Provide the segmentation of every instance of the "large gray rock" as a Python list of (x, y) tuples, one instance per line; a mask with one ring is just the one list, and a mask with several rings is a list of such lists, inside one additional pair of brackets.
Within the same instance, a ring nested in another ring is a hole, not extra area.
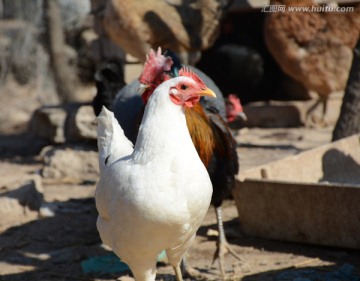
[(30, 126), (30, 131), (39, 137), (47, 140), (53, 143), (65, 143), (65, 135), (64, 128), (67, 115), (66, 109), (61, 107), (42, 107), (35, 111), (31, 119)]
[(81, 140), (97, 140), (95, 116), (93, 108), (89, 105), (85, 105), (80, 107), (76, 110), (72, 110), (68, 112), (68, 116), (66, 126), (66, 135), (68, 140), (76, 141)]
[(41, 138), (45, 139), (54, 144), (61, 144), (70, 141), (96, 140), (96, 131), (95, 116), (92, 108), (90, 105), (86, 105), (74, 104), (76, 105), (65, 106), (43, 107), (35, 111), (30, 122), (30, 129), (32, 133)]

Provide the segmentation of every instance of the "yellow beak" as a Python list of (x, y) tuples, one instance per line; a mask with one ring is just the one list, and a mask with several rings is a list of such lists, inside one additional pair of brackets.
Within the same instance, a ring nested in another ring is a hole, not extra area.
[(208, 96), (216, 98), (216, 94), (210, 89), (208, 88), (206, 88), (197, 93), (200, 96)]

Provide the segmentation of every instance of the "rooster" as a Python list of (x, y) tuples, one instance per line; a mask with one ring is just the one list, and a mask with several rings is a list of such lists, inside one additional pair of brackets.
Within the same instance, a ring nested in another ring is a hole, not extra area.
[(353, 55), (353, 50), (359, 38), (360, 26), (360, 6), (356, 7), (353, 12), (344, 13), (330, 12), (293, 12), (288, 9), (291, 7), (307, 7), (311, 10), (320, 8), (321, 7), (312, 0), (271, 0), (270, 5), (282, 5), (286, 8), (284, 12), (272, 13), (268, 13), (265, 23), (265, 41), (271, 54), (284, 72), (296, 80), (300, 82), (309, 90), (315, 91), (319, 96), (319, 100), (308, 110), (307, 119), (318, 104), (323, 103), (323, 112), (322, 116), (323, 122), (326, 111), (327, 101), (328, 97), (332, 92), (344, 90), (348, 77)]
[[(213, 99), (204, 96), (194, 107), (186, 109), (185, 114), (190, 134), (201, 159), (205, 165), (209, 173), (212, 183), (214, 191), (211, 202), (215, 208), (219, 235), (217, 243), (217, 249), (214, 255), (214, 260), (218, 257), (221, 274), (225, 277), (224, 260), (224, 256), (227, 252), (240, 259), (240, 258), (231, 247), (227, 241), (224, 231), (221, 210), (221, 206), (224, 199), (228, 197), (235, 183), (235, 177), (239, 169), (238, 158), (236, 150), (236, 143), (225, 121), (225, 105), (220, 90), (216, 87), (214, 91), (221, 98)], [(138, 80), (124, 87), (117, 95), (112, 107), (116, 118), (124, 129), (126, 135), (131, 140), (135, 141), (144, 106), (148, 101), (156, 87), (161, 83), (169, 79), (174, 75), (172, 71), (177, 72), (178, 70), (174, 66), (172, 57), (162, 55), (160, 47), (156, 53), (151, 50), (148, 56), (141, 75)], [(187, 265), (186, 270), (190, 275), (197, 275), (199, 274)], [(205, 77), (208, 82), (210, 78), (206, 77), (204, 73), (194, 68), (200, 78)], [(139, 92), (133, 92), (135, 88), (140, 88), (143, 92), (141, 96)], [(207, 86), (212, 83), (205, 82)]]
[(206, 87), (197, 75), (186, 70), (180, 70), (179, 77), (168, 80), (157, 87), (148, 102), (144, 113), (135, 146), (129, 141), (111, 112), (104, 108), (98, 119), (98, 139), (100, 178), (96, 188), (96, 207), (99, 213), (97, 227), (103, 242), (112, 248), (117, 255), (128, 264), (137, 281), (155, 281), (157, 257), (161, 251), (165, 250), (170, 263), (174, 268), (177, 281), (182, 281), (180, 261), (190, 246), (205, 216), (211, 200), (212, 188), (209, 176), (192, 143), (186, 124), (185, 112), (197, 104), (201, 96), (215, 96), (214, 92)]

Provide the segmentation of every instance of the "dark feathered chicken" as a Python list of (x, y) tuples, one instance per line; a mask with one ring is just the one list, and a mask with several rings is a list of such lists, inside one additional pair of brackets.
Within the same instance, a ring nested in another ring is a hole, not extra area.
[[(213, 81), (203, 73), (195, 68), (192, 68), (205, 83), (210, 88), (216, 93), (218, 99), (213, 99), (205, 97), (197, 104), (194, 107), (186, 109), (186, 119), (190, 134), (201, 159), (207, 168), (213, 185), (213, 196), (211, 201), (215, 208), (219, 233), (219, 237), (217, 245), (217, 249), (214, 255), (214, 260), (219, 257), (220, 268), (222, 275), (225, 276), (224, 263), (223, 259), (226, 253), (230, 253), (239, 258), (229, 245), (226, 239), (223, 227), (221, 211), (221, 206), (224, 199), (228, 197), (235, 183), (235, 176), (239, 170), (238, 158), (236, 150), (236, 143), (225, 121), (226, 115), (225, 104), (220, 91)], [(143, 112), (143, 107), (154, 90), (160, 83), (172, 77), (177, 70), (177, 66), (172, 67), (173, 61), (171, 57), (164, 57), (159, 49), (158, 53), (151, 51), (139, 80), (121, 89), (118, 94), (112, 106), (116, 117), (124, 130), (125, 134), (131, 141), (135, 142), (138, 128)], [(142, 95), (136, 90), (140, 87), (144, 91)]]
[(110, 109), (113, 102), (119, 90), (119, 89), (123, 88), (126, 84), (124, 80), (123, 65), (117, 60), (110, 60), (102, 65), (96, 73), (95, 76), (95, 81), (97, 90), (97, 94), (93, 101), (93, 107), (95, 115), (98, 116), (102, 109), (102, 105)]
[[(196, 66), (207, 73), (210, 77), (214, 77), (214, 80), (219, 87), (223, 92), (226, 98), (231, 92), (241, 97), (251, 97), (253, 98), (259, 87), (264, 76), (264, 61), (259, 52), (256, 51), (248, 47), (236, 44), (230, 44), (228, 43), (215, 46), (203, 53), (201, 60), (197, 64)], [(225, 68), (228, 71), (224, 71)]]

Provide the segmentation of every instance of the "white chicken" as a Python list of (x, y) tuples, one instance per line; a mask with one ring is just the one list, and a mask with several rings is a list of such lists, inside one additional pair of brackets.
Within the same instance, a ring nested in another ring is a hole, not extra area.
[(97, 227), (103, 242), (112, 248), (117, 255), (128, 264), (137, 281), (145, 281), (156, 280), (156, 260), (159, 253), (165, 249), (169, 262), (173, 266), (177, 281), (182, 280), (180, 261), (190, 246), (207, 212), (212, 197), (212, 185), (207, 171), (199, 157), (190, 137), (186, 122), (184, 109), (195, 105), (202, 96), (215, 96), (214, 92), (206, 87), (197, 75), (183, 68), (179, 73), (180, 76), (166, 81), (159, 86), (150, 98), (146, 107), (134, 149), (111, 112), (104, 108), (98, 118), (98, 143), (100, 167), (100, 177), (95, 196), (98, 213)]

